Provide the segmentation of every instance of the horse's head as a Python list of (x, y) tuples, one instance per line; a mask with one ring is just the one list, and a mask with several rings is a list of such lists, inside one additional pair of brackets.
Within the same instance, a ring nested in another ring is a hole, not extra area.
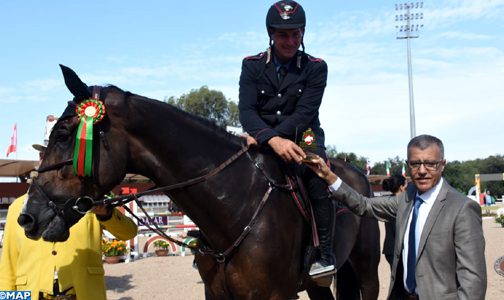
[(113, 128), (111, 120), (120, 115), (124, 104), (124, 93), (116, 88), (105, 88), (100, 90), (96, 87), (89, 87), (81, 81), (75, 72), (65, 66), (61, 66), (66, 86), (74, 96), (52, 130), (44, 158), (40, 165), (38, 177), (33, 178), (23, 210), (18, 219), (18, 223), (25, 229), (26, 236), (33, 239), (43, 238), (48, 241), (65, 241), (69, 235), (69, 228), (79, 220), (86, 212), (92, 208), (95, 199), (100, 199), (122, 180), (126, 172), (126, 163), (127, 159), (126, 142), (121, 134), (121, 121), (115, 122), (118, 126)]

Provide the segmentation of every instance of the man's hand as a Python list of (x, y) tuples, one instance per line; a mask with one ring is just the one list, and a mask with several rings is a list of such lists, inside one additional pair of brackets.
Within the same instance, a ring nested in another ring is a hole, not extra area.
[(307, 156), (300, 147), (290, 140), (275, 136), (268, 140), (269, 146), (283, 159), (288, 162), (293, 161), (301, 165), (302, 159)]
[(330, 169), (326, 162), (319, 156), (312, 153), (313, 157), (313, 158), (308, 161), (308, 160), (303, 161), (304, 164), (314, 171), (317, 175), (323, 179), (330, 185), (331, 185), (336, 182), (337, 178), (336, 174), (333, 173)]

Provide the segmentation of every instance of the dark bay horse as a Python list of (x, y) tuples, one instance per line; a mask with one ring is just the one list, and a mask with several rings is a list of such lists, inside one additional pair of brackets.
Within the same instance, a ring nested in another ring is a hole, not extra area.
[[(278, 158), (260, 147), (243, 147), (243, 139), (232, 135), (207, 120), (191, 115), (165, 103), (123, 91), (114, 86), (88, 88), (70, 68), (61, 65), (66, 85), (74, 97), (52, 130), (44, 159), (39, 169), (39, 174), (30, 187), (27, 201), (18, 221), (24, 228), (27, 236), (34, 239), (41, 238), (50, 241), (63, 241), (68, 238), (69, 228), (79, 220), (85, 210), (81, 205), (100, 199), (121, 181), (127, 173), (141, 174), (149, 178), (159, 186), (178, 186), (166, 193), (200, 228), (207, 247), (197, 255), (198, 268), (205, 285), (206, 299), (294, 299), (299, 290), (305, 288), (313, 299), (332, 299), (329, 288), (316, 287), (305, 275), (304, 265), (306, 246), (310, 244), (311, 229), (292, 199)], [(379, 237), (377, 223), (369, 223), (348, 213), (338, 215), (337, 258), (343, 274), (346, 265), (353, 270), (357, 288), (361, 291), (363, 299), (376, 299), (378, 292), (377, 270), (379, 257)], [(351, 178), (360, 176), (350, 166), (342, 162), (335, 164), (337, 173), (356, 188), (363, 183), (361, 193), (369, 193), (369, 184), (361, 178), (355, 185)], [(351, 280), (350, 276), (338, 275), (338, 280)], [(92, 139), (82, 140), (85, 130)], [(88, 102), (89, 97), (102, 100)], [(89, 161), (86, 153), (93, 153)]]

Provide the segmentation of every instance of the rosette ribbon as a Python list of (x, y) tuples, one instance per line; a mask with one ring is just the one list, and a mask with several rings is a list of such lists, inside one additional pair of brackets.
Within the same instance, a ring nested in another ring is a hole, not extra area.
[(101, 100), (91, 98), (83, 101), (76, 107), (76, 114), (80, 121), (77, 132), (75, 150), (74, 148), (73, 166), (75, 175), (83, 177), (92, 175), (92, 162), (93, 158), (92, 154), (93, 148), (93, 125), (102, 120), (106, 112), (105, 106)]

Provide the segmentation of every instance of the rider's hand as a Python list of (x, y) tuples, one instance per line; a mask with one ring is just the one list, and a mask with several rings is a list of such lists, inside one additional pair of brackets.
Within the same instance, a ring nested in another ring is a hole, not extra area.
[(302, 159), (307, 156), (304, 151), (300, 147), (290, 140), (276, 136), (268, 140), (268, 144), (275, 152), (277, 154), (283, 159), (288, 162), (293, 161), (301, 165)]
[(323, 179), (330, 185), (331, 185), (336, 182), (337, 178), (336, 174), (332, 172), (327, 164), (320, 156), (313, 154), (314, 158), (312, 159), (303, 161), (304, 164), (314, 171), (317, 175)]

